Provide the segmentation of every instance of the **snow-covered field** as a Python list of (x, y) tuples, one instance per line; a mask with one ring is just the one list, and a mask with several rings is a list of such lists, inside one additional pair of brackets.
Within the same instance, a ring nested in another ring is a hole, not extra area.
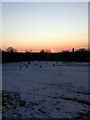
[(90, 104), (88, 98), (89, 93), (88, 92), (88, 63), (65, 63), (67, 64), (60, 62), (52, 62), (44, 61), (46, 62), (38, 61), (33, 61), (29, 63), (27, 62), (9, 63), (5, 63), (2, 65), (3, 71), (3, 90), (19, 93), (20, 94), (20, 98), (25, 101), (25, 104), (21, 106), (17, 103), (15, 108), (9, 108), (7, 112), (5, 112), (5, 105), (3, 108), (4, 112), (3, 110), (5, 116), (10, 118), (17, 117), (17, 115), (17, 113), (21, 116), (18, 116), (18, 117), (25, 118), (74, 118), (78, 117), (80, 113), (87, 113), (88, 111), (88, 104)]

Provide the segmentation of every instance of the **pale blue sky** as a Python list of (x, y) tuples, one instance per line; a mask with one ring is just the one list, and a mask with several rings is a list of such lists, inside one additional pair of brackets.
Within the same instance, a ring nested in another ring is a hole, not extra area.
[(0, 48), (2, 48), (2, 3), (0, 1)]
[(3, 46), (5, 49), (10, 46), (14, 46), (16, 48), (20, 50), (25, 50), (26, 48), (36, 49), (42, 49), (42, 47), (45, 48), (55, 49), (61, 47), (63, 50), (64, 48), (64, 42), (67, 49), (73, 45), (81, 47), (85, 47), (87, 43), (88, 29), (88, 3), (82, 3), (84, 2), (77, 3), (79, 2), (71, 3), (67, 2), (63, 3), (40, 3), (42, 2), (36, 3), (38, 2), (33, 3), (25, 2), (12, 3), (8, 2), (9, 3), (3, 3), (2, 9), (3, 27)]

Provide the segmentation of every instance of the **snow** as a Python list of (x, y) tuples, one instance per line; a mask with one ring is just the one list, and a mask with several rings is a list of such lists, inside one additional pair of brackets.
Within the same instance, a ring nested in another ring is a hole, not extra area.
[(2, 64), (0, 62), (0, 120), (2, 116), (2, 96), (1, 92), (2, 88)]
[[(12, 91), (18, 91), (20, 94), (22, 99), (26, 101), (28, 105), (28, 106), (24, 108), (17, 106), (17, 111), (21, 114), (22, 118), (32, 118), (30, 117), (39, 118), (72, 118), (79, 115), (77, 114), (80, 112), (87, 112), (88, 110), (88, 106), (85, 102), (89, 102), (88, 97), (88, 63), (70, 63), (54, 62), (44, 61), (46, 62), (40, 61), (33, 61), (28, 64), (27, 62), (9, 63), (5, 63), (2, 65), (3, 71), (2, 73), (3, 77), (3, 90)], [(26, 65), (28, 66), (26, 69)], [(9, 111), (7, 112), (11, 112), (13, 111)], [(55, 64), (55, 66), (52, 65)]]

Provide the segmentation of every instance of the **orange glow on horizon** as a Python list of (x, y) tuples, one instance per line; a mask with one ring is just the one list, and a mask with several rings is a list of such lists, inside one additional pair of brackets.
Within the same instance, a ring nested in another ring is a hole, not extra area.
[(12, 47), (18, 51), (19, 52), (23, 52), (27, 51), (32, 52), (40, 52), (42, 49), (47, 50), (51, 50), (51, 52), (60, 52), (64, 50), (68, 50), (71, 51), (73, 47), (75, 49), (84, 48), (88, 48), (88, 12), (87, 14), (88, 8), (88, 3), (62, 3), (20, 3), (16, 2), (18, 3), (3, 3), (2, 20), (2, 48), (5, 52), (8, 47)]
[(12, 47), (18, 51), (16, 52), (27, 52), (25, 51), (30, 52), (39, 52), (43, 49), (45, 50), (45, 52), (49, 53), (53, 53), (62, 52), (63, 50), (67, 51), (71, 51), (73, 47), (76, 51), (77, 50), (81, 48), (83, 48), (88, 49), (88, 44), (86, 48), (86, 46), (82, 46), (80, 47), (78, 44), (77, 46), (67, 47), (55, 48), (51, 49), (53, 48), (49, 49), (39, 48), (40, 49), (28, 49), (24, 47), (24, 49), (22, 46), (22, 49), (18, 48), (17, 48), (14, 46), (8, 46), (7, 48), (3, 49), (5, 52), (8, 47)]
[(48, 40), (47, 42), (43, 41), (42, 40), (40, 44), (40, 40), (38, 43), (38, 39), (34, 44), (32, 41), (25, 41), (24, 39), (24, 42), (18, 41), (18, 43), (13, 40), (12, 42), (8, 43), (6, 42), (5, 44), (4, 41), (5, 38), (3, 38), (2, 44), (3, 42), (2, 47), (2, 49), (5, 51), (8, 47), (12, 47), (16, 49), (18, 50), (16, 51), (23, 52), (27, 51), (31, 52), (29, 51), (34, 52), (32, 51), (37, 52), (39, 52), (43, 49), (47, 50), (50, 49), (52, 53), (53, 52), (59, 52), (63, 50), (71, 50), (73, 48), (77, 49), (82, 48), (88, 48), (88, 40), (87, 38), (85, 42), (85, 39), (79, 40), (75, 39), (75, 38), (70, 41), (69, 42), (67, 38), (67, 41), (63, 40), (65, 41), (61, 40), (57, 39), (58, 40)]

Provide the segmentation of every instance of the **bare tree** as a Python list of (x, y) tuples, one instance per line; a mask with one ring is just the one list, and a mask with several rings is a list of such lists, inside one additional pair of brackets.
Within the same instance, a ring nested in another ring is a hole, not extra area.
[(43, 48), (40, 52), (40, 53), (44, 53), (44, 49)]
[(8, 47), (6, 50), (6, 52), (17, 52), (17, 50), (16, 49), (12, 47)]

